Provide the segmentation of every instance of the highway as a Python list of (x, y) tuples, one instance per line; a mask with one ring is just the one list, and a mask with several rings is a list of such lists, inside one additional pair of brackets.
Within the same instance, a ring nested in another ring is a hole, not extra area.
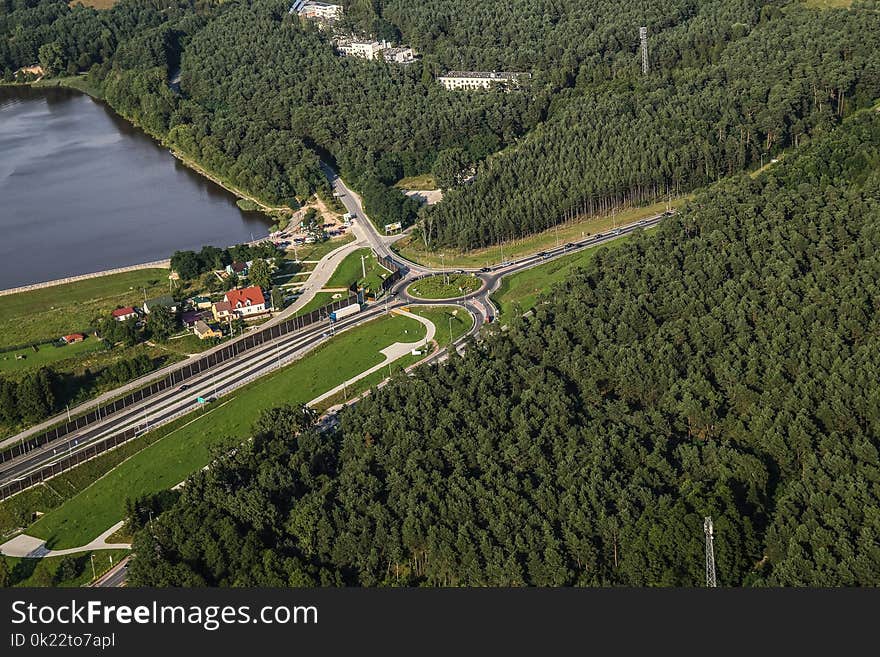
[[(640, 229), (649, 228), (659, 223), (667, 212), (602, 235), (597, 235), (492, 267), (437, 270), (413, 263), (392, 252), (390, 245), (401, 236), (384, 237), (380, 235), (364, 212), (361, 201), (332, 170), (326, 169), (334, 190), (348, 211), (355, 215), (358, 243), (366, 243), (381, 256), (388, 257), (404, 269), (404, 276), (388, 293), (385, 298), (371, 305), (360, 313), (332, 324), (323, 321), (250, 350), (187, 381), (185, 385), (163, 391), (48, 445), (34, 450), (0, 465), (0, 484), (20, 479), (52, 463), (84, 450), (93, 443), (133, 428), (139, 434), (187, 413), (208, 412), (216, 405), (224, 403), (222, 397), (240, 386), (301, 356), (332, 337), (335, 333), (348, 330), (400, 306), (437, 303), (461, 305), (475, 318), (472, 330), (459, 343), (478, 333), (483, 324), (492, 321), (498, 313), (489, 298), (505, 277), (567, 255), (617, 239)], [(407, 290), (410, 284), (422, 277), (460, 271), (472, 272), (483, 281), (479, 290), (457, 298), (439, 301), (428, 301), (413, 297)], [(446, 350), (442, 348), (424, 362), (433, 362), (445, 357)], [(203, 406), (196, 401), (198, 397), (214, 400)], [(130, 388), (129, 384), (109, 394), (117, 395)]]

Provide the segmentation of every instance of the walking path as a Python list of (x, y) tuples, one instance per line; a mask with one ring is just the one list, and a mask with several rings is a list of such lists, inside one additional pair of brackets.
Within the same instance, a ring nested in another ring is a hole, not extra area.
[(387, 366), (392, 362), (408, 354), (413, 350), (433, 340), (436, 330), (435, 325), (428, 319), (400, 309), (390, 311), (397, 314), (417, 320), (426, 327), (426, 336), (417, 342), (409, 343), (395, 343), (379, 351), (386, 357), (382, 362), (370, 368), (308, 402), (308, 406), (313, 406), (341, 392), (354, 383)]
[(18, 536), (0, 545), (0, 554), (13, 557), (41, 558), (63, 556), (88, 551), (114, 549), (131, 549), (131, 544), (125, 543), (108, 544), (106, 539), (124, 526), (125, 520), (118, 522), (89, 543), (83, 546), (58, 550), (51, 550), (47, 548), (44, 540), (24, 534)]

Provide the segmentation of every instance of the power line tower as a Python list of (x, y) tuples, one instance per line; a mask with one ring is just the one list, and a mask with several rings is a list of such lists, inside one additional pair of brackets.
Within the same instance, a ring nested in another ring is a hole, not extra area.
[(711, 517), (704, 517), (704, 530), (706, 541), (706, 547), (705, 551), (706, 559), (706, 586), (712, 588), (717, 586), (715, 566), (713, 538), (714, 534), (713, 525)]
[(647, 34), (647, 27), (640, 27), (639, 32), (641, 48), (642, 64), (642, 68), (643, 74), (647, 74), (649, 67), (648, 53)]

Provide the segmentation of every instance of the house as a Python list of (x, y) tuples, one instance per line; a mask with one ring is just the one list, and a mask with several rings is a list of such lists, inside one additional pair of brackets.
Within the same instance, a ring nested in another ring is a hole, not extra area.
[(221, 301), (213, 304), (213, 315), (216, 320), (225, 320), (234, 316), (232, 305), (225, 301)]
[(176, 313), (178, 306), (176, 302), (171, 295), (164, 295), (159, 297), (145, 301), (143, 306), (145, 314), (149, 314), (153, 308), (160, 307), (168, 308), (171, 313)]
[(240, 277), (245, 277), (248, 275), (249, 267), (249, 263), (245, 263), (234, 261), (231, 264), (226, 266), (225, 270), (228, 275), (234, 274)]
[(194, 310), (189, 310), (191, 311), (186, 311), (181, 314), (181, 320), (184, 326), (188, 328), (192, 327), (200, 320), (202, 320), (206, 313), (204, 311)]
[(209, 297), (201, 296), (196, 296), (191, 299), (191, 304), (197, 309), (202, 310), (211, 309), (212, 303)]
[(532, 74), (519, 72), (451, 71), (444, 76), (439, 77), (438, 81), (448, 90), (466, 90), (489, 89), (496, 85), (506, 88), (517, 86), (522, 78), (530, 78)]
[(84, 341), (86, 335), (79, 333), (75, 333), (61, 337), (61, 341), (66, 344), (70, 344)]
[(218, 338), (222, 337), (222, 333), (219, 329), (208, 324), (202, 320), (197, 320), (193, 326), (194, 334), (202, 340), (212, 338)]
[(117, 321), (122, 322), (137, 317), (137, 311), (132, 307), (124, 307), (122, 308), (118, 308), (112, 311), (112, 317)]
[(218, 320), (233, 317), (250, 317), (268, 312), (262, 289), (256, 286), (246, 287), (248, 288), (230, 290), (224, 296), (223, 302), (214, 303), (214, 317)]

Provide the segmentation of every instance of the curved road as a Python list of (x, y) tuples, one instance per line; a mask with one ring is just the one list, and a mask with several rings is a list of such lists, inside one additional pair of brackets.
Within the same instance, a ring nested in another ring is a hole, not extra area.
[[(331, 325), (328, 320), (247, 351), (189, 381), (185, 385), (159, 393), (48, 445), (34, 450), (0, 465), (0, 484), (19, 479), (53, 462), (86, 449), (92, 443), (133, 428), (139, 433), (198, 409), (197, 397), (216, 398), (302, 355), (341, 331), (349, 330), (368, 320), (404, 305), (423, 305), (454, 304), (464, 307), (475, 319), (472, 330), (455, 342), (457, 347), (480, 330), (482, 325), (493, 320), (498, 313), (490, 299), (504, 277), (542, 264), (550, 260), (613, 240), (637, 230), (657, 225), (668, 212), (603, 235), (598, 235), (493, 267), (478, 269), (432, 269), (409, 261), (392, 252), (390, 245), (401, 236), (382, 237), (364, 213), (361, 200), (334, 172), (327, 170), (332, 185), (340, 200), (355, 217), (354, 231), (359, 239), (334, 251), (329, 257), (335, 261), (347, 254), (353, 246), (367, 244), (381, 256), (389, 257), (404, 270), (404, 276), (381, 301), (372, 304), (360, 313)], [(479, 290), (453, 299), (427, 301), (411, 296), (406, 289), (412, 282), (424, 276), (447, 273), (474, 272), (484, 282)], [(447, 349), (441, 349), (423, 362), (434, 362), (445, 357)], [(128, 384), (102, 397), (112, 398), (133, 387)], [(288, 308), (271, 322), (281, 321), (296, 310)], [(14, 437), (18, 441), (32, 433), (33, 429)], [(74, 410), (78, 415), (95, 401)], [(148, 376), (150, 381), (162, 376), (161, 371)]]

